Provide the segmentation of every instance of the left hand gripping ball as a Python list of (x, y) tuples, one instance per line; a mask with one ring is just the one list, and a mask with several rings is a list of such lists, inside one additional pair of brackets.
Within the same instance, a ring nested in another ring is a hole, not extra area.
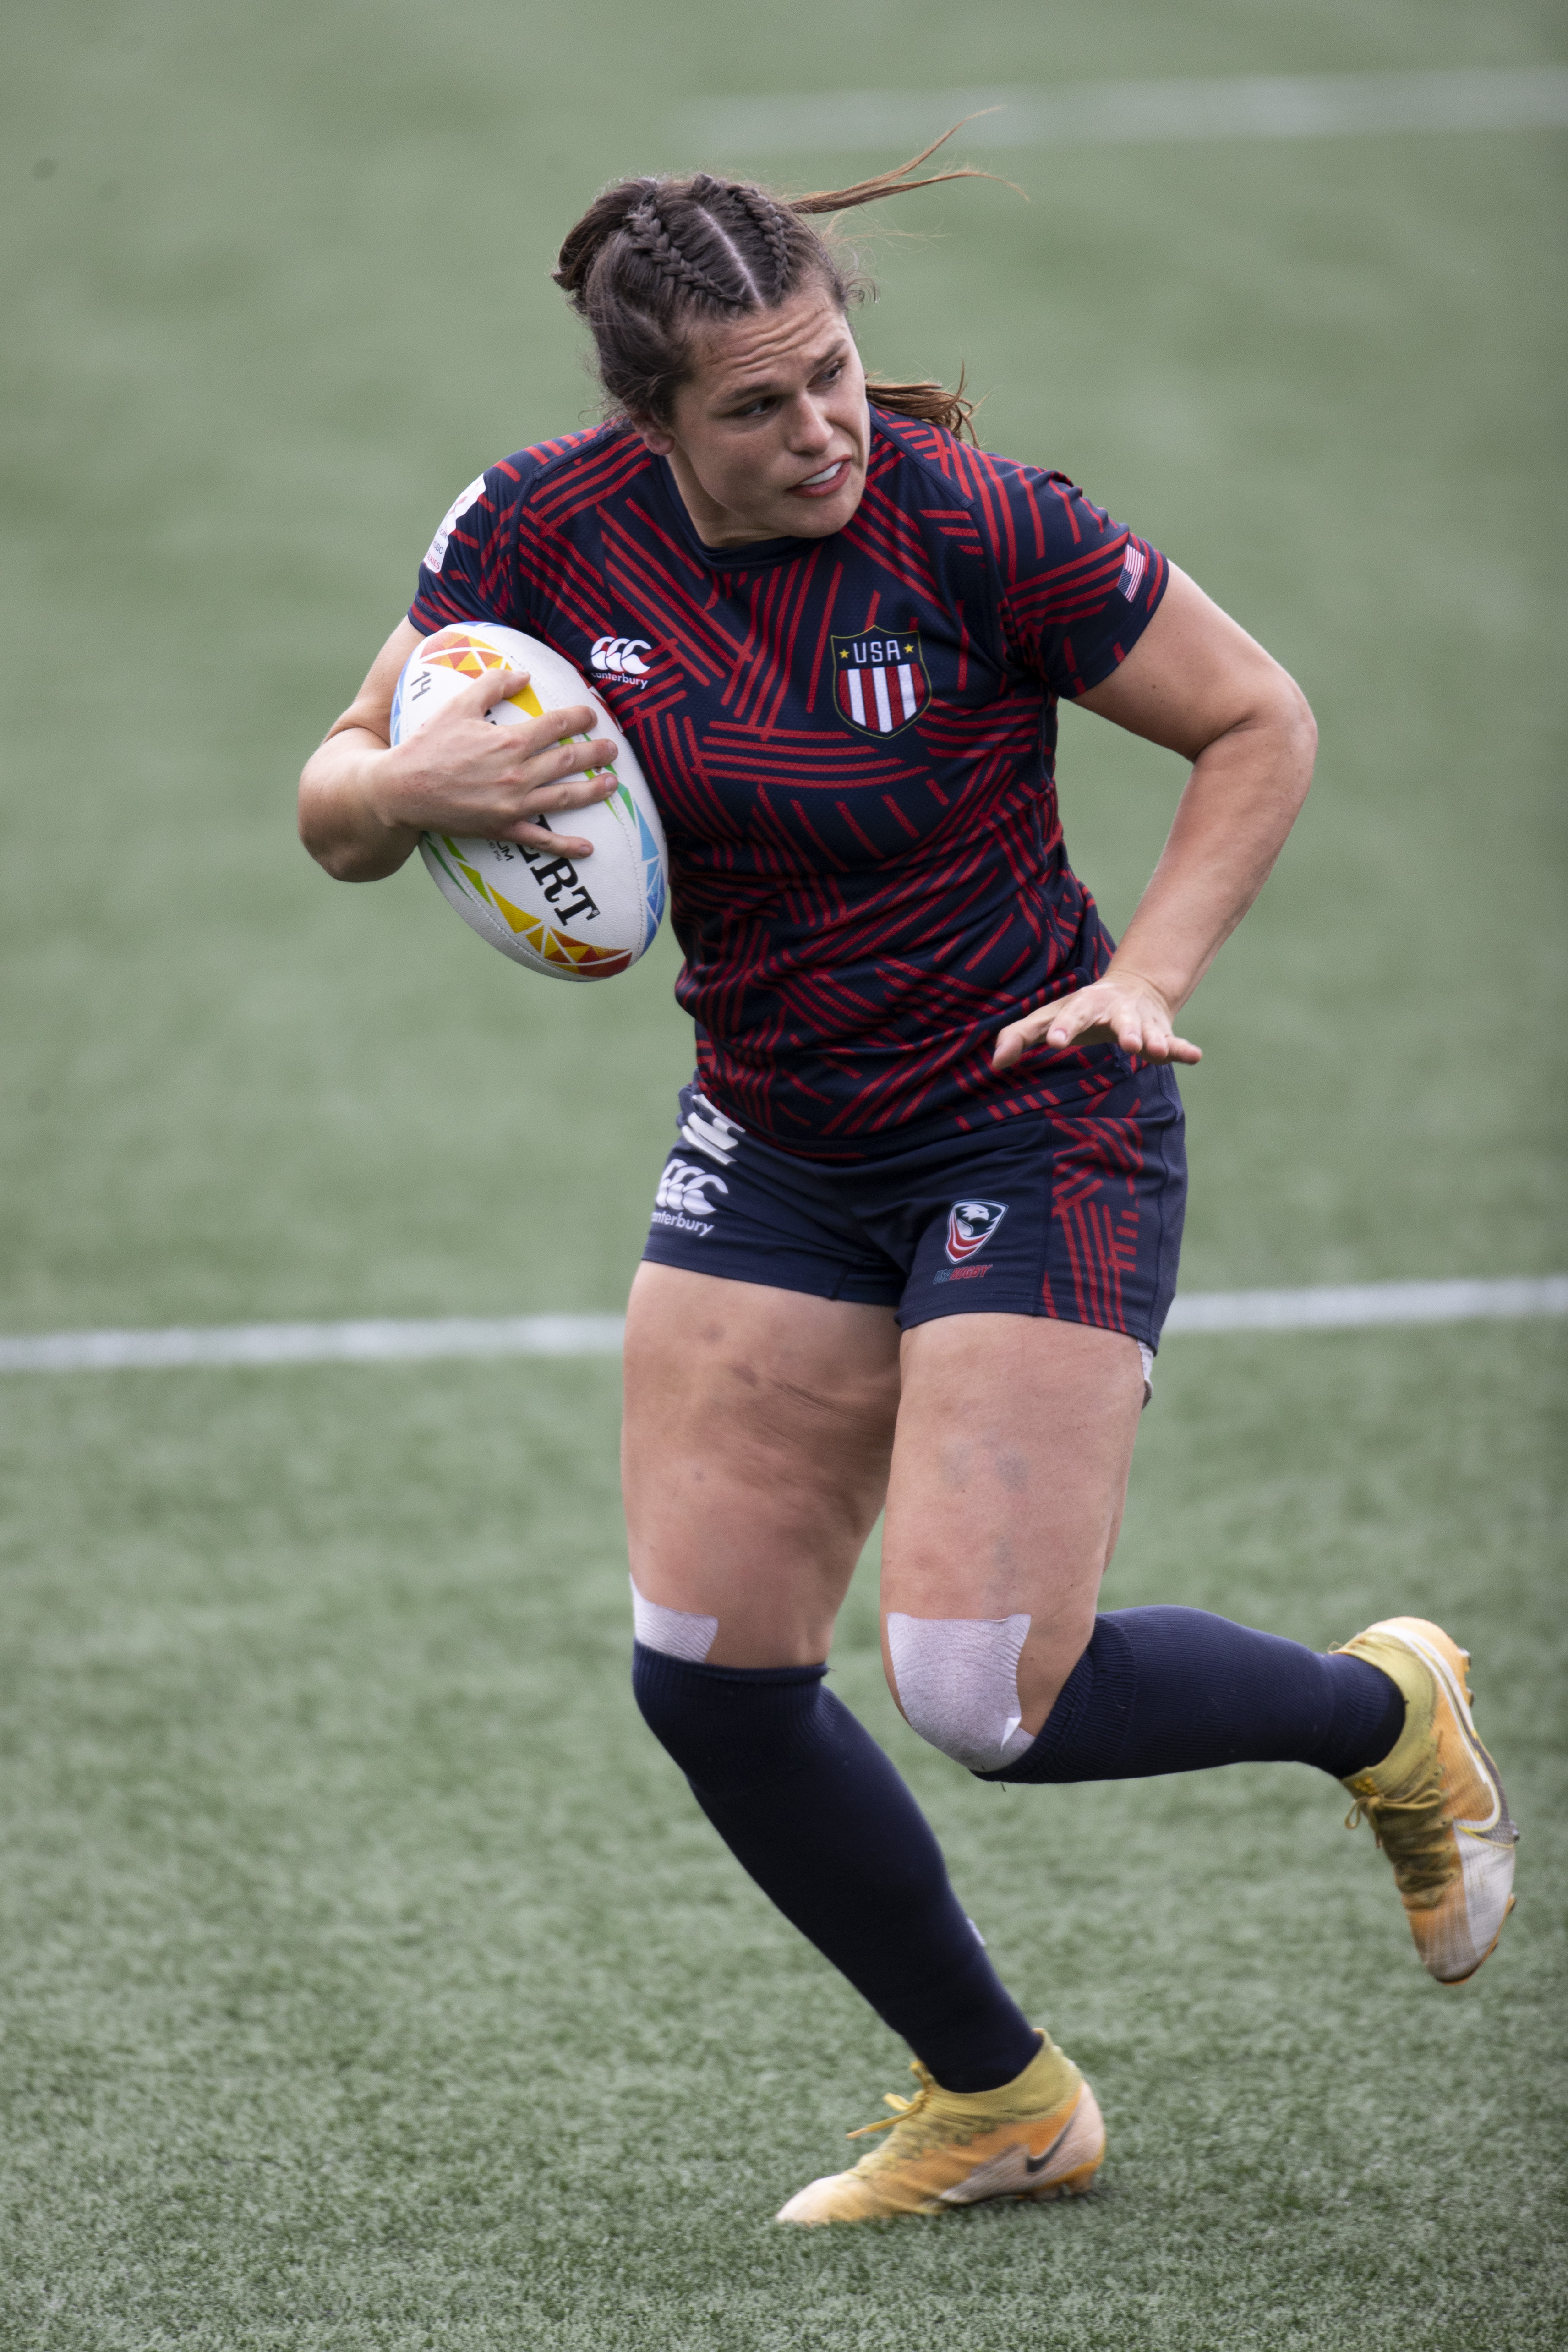
[(401, 672), (392, 711), (392, 742), (398, 745), (485, 671), (507, 667), (530, 674), (523, 692), (492, 707), (487, 717), (496, 724), (517, 724), (585, 701), (597, 712), (595, 732), (616, 742), (616, 791), (607, 801), (568, 812), (559, 820), (595, 845), (591, 858), (576, 860), (519, 845), (426, 832), (419, 844), (424, 863), (443, 893), (472, 929), (509, 958), (531, 970), (570, 981), (602, 980), (625, 971), (645, 952), (658, 929), (667, 894), (666, 848), (659, 814), (638, 761), (617, 722), (570, 664), (543, 643), (519, 631), (488, 624), (445, 627), (422, 641)]

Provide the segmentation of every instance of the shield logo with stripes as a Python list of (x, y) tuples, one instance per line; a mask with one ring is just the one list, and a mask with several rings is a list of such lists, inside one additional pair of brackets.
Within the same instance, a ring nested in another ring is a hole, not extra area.
[(867, 632), (858, 635), (834, 635), (831, 639), (837, 707), (841, 716), (858, 730), (873, 735), (892, 735), (912, 723), (931, 699), (931, 687), (922, 658), (918, 629), (895, 633)]

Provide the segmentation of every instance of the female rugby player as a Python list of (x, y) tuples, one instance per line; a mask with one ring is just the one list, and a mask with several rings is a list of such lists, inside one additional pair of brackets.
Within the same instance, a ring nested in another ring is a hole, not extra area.
[[(588, 856), (569, 814), (609, 792), (589, 706), (503, 730), (482, 722), (517, 677), (489, 675), (409, 741), (387, 748), (393, 683), (423, 633), (489, 621), (535, 633), (589, 674), (633, 742), (662, 807), (696, 1056), (627, 1316), (624, 1453), (640, 1706), (736, 1858), (912, 2048), (921, 2085), (861, 2162), (792, 2196), (781, 2221), (852, 2221), (1087, 2187), (1105, 2146), (1092, 2092), (998, 1981), (914, 1801), (880, 1747), (822, 1686), (836, 1612), (866, 1536), (885, 1504), (883, 1616), (888, 1686), (912, 1728), (982, 1779), (1039, 1783), (1169, 1773), (1249, 1759), (1300, 1759), (1343, 1780), (1389, 1856), (1421, 1957), (1440, 1980), (1467, 1978), (1490, 1951), (1511, 1904), (1514, 1825), (1469, 1716), (1463, 1652), (1425, 1620), (1383, 1621), (1329, 1655), (1182, 1607), (1096, 1612), (1179, 1249), (1185, 1181), (1176, 1064), (1197, 1062), (1180, 1010), (1266, 878), (1307, 790), (1315, 735), (1304, 698), (1278, 665), (1186, 577), (1065, 479), (975, 447), (965, 403), (934, 384), (868, 386), (845, 312), (854, 288), (810, 220), (910, 187), (921, 158), (873, 182), (793, 201), (710, 177), (630, 181), (602, 194), (565, 241), (556, 278), (591, 330), (610, 421), (497, 463), (453, 504), (424, 562), (413, 603), (302, 778), (302, 837), (333, 877), (371, 881), (402, 866), (426, 826)], [(1191, 763), (1166, 847), (1119, 947), (1066, 862), (1052, 787), (1056, 705), (1065, 696)]]

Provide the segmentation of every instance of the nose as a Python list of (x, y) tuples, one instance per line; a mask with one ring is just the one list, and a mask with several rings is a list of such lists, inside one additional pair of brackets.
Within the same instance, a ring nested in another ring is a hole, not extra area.
[(833, 440), (833, 427), (822, 404), (807, 394), (803, 394), (791, 404), (788, 419), (788, 441), (791, 451), (802, 457), (825, 454)]

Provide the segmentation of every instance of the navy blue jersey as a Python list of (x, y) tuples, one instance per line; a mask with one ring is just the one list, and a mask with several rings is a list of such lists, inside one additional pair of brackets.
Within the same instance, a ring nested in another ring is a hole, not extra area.
[(1113, 1048), (1032, 1053), (998, 1078), (989, 1055), (1002, 1024), (1085, 983), (1103, 970), (1113, 945), (1065, 856), (1053, 783), (1057, 703), (1105, 679), (1136, 642), (1166, 585), (1166, 562), (1062, 477), (1009, 462), (874, 408), (868, 477), (861, 508), (842, 533), (712, 551), (697, 539), (668, 467), (623, 427), (607, 426), (522, 452), (493, 467), (454, 505), (424, 561), (410, 617), (419, 630), (487, 620), (538, 635), (590, 677), (634, 745), (662, 811), (670, 849), (673, 922), (685, 958), (675, 993), (695, 1020), (703, 1092), (750, 1132), (814, 1160), (856, 1159), (933, 1135), (1083, 1102), (1125, 1079), (1131, 1065)]

